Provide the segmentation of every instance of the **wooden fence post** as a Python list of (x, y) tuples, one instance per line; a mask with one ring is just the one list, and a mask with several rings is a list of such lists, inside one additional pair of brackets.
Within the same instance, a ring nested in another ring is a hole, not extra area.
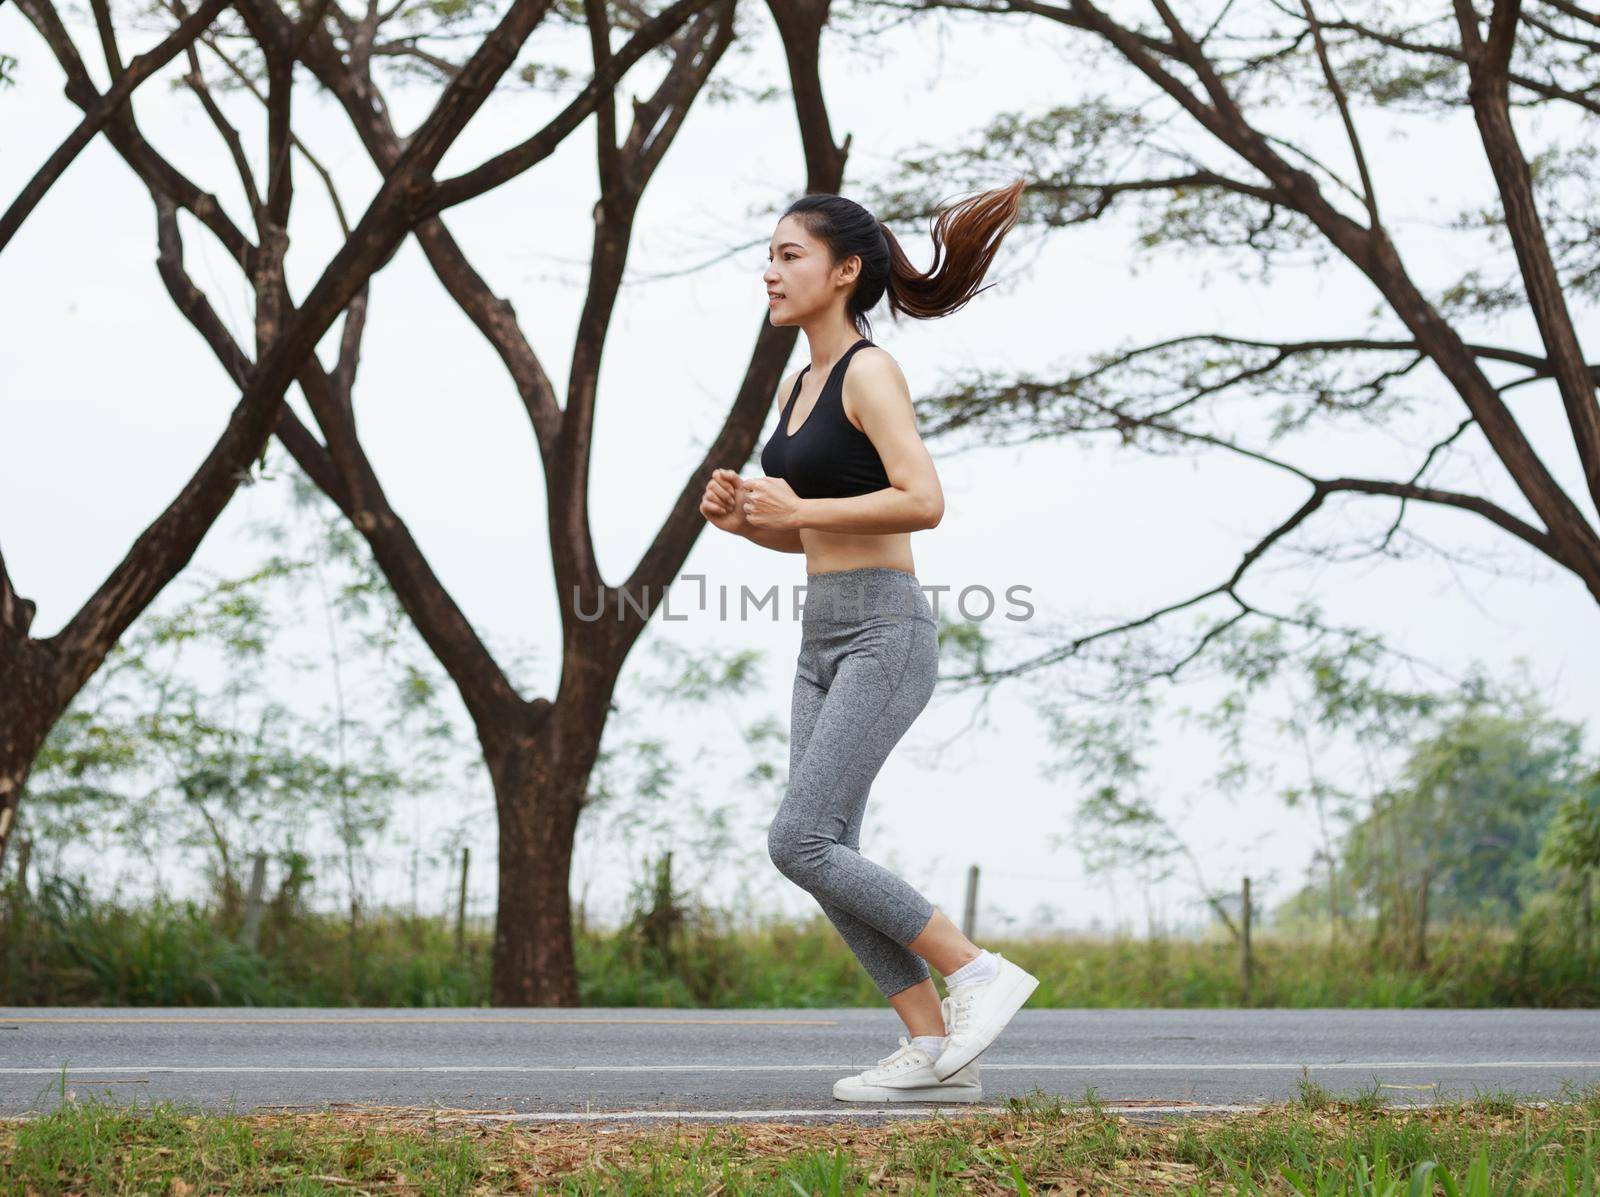
[(467, 893), (468, 870), (470, 857), (470, 845), (463, 845), (462, 858), (459, 885), (455, 932), (456, 950), (458, 956), (464, 954), (464, 928)]
[(259, 943), (259, 928), (265, 904), (264, 896), (266, 865), (266, 854), (258, 850), (254, 855), (250, 882), (238, 940), (244, 946), (256, 949)]
[(976, 916), (979, 867), (974, 864), (969, 867), (962, 930), (968, 939), (975, 939), (975, 920)]
[(1242, 1004), (1249, 1007), (1252, 1003), (1253, 962), (1251, 940), (1252, 909), (1250, 879), (1247, 874), (1243, 879), (1242, 894), (1241, 926), (1242, 972)]
[(1420, 878), (1417, 897), (1417, 923), (1414, 956), (1414, 966), (1420, 970), (1426, 968), (1428, 963), (1427, 934), (1429, 915), (1428, 909), (1431, 868), (1424, 864)]
[(1582, 881), (1582, 895), (1584, 895), (1584, 959), (1588, 960), (1595, 950), (1595, 869), (1585, 869), (1579, 875)]

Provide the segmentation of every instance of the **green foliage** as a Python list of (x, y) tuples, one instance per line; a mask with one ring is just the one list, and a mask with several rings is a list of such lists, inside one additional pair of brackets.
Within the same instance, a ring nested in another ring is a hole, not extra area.
[(1600, 869), (1600, 769), (1578, 784), (1571, 786), (1563, 798), (1548, 826), (1540, 849), (1539, 864), (1546, 869), (1566, 869), (1578, 873), (1591, 875)]
[[(768, 711), (751, 706), (761, 684), (761, 654), (716, 646), (694, 652), (663, 637), (660, 622), (652, 621), (626, 663), (589, 778), (578, 833), (584, 851), (658, 857), (675, 846), (681, 879), (690, 893), (712, 878), (741, 877), (740, 892), (748, 895), (769, 865), (761, 829), (781, 798), (787, 779), (788, 730)], [(674, 734), (673, 721), (687, 716), (693, 725), (696, 763), (726, 783), (710, 790), (686, 782), (674, 750), (685, 738)], [(653, 880), (627, 898), (632, 912), (656, 900)]]
[[(464, 753), (433, 662), (354, 531), (302, 476), (292, 472), (287, 514), (249, 525), (249, 536), (266, 548), (260, 563), (233, 578), (189, 572), (135, 623), (51, 732), (28, 780), (18, 819), (30, 853), (30, 871), (49, 880), (66, 874), (65, 857), (90, 848), (104, 856), (130, 855), (139, 865), (123, 879), (97, 873), (101, 887), (130, 880), (156, 895), (170, 892), (163, 874), (174, 852), (204, 878), (217, 935), (248, 937), (245, 890), (255, 857), (278, 862), (278, 896), (299, 902), (314, 885), (333, 896), (332, 879), (341, 878), (352, 921), (365, 903), (362, 859), (390, 821), (396, 799), (486, 789), (480, 754)], [(289, 706), (280, 698), (292, 684), (312, 700)], [(448, 842), (436, 850), (439, 864), (457, 854)]]
[[(1433, 690), (1391, 683), (1392, 653), (1379, 637), (1352, 633), (1292, 653), (1283, 620), (1253, 626), (1237, 623), (1210, 629), (1206, 652), (1223, 686), (1210, 708), (1180, 708), (1180, 725), (1200, 730), (1219, 760), (1210, 776), (1183, 777), (1176, 797), (1152, 790), (1148, 760), (1158, 741), (1160, 702), (1138, 673), (1152, 653), (1149, 644), (1130, 639), (1108, 660), (1117, 688), (1094, 704), (1046, 692), (1038, 709), (1056, 753), (1040, 767), (1045, 776), (1075, 783), (1069, 842), (1092, 874), (1129, 869), (1146, 889), (1185, 868), (1201, 901), (1236, 933), (1234, 887), (1214, 888), (1182, 819), (1209, 789), (1212, 819), (1222, 804), (1259, 801), (1272, 791), (1287, 808), (1304, 810), (1316, 820), (1318, 843), (1309, 878), (1275, 910), (1279, 926), (1305, 934), (1318, 925), (1349, 934), (1357, 920), (1370, 918), (1375, 950), (1414, 957), (1426, 952), (1426, 926), (1444, 919), (1504, 924), (1522, 917), (1547, 893), (1565, 894), (1568, 911), (1592, 909), (1591, 885), (1600, 844), (1596, 761), (1585, 753), (1581, 725), (1554, 718), (1541, 700), (1541, 687), (1522, 675), (1493, 681), (1477, 666), (1451, 687)], [(1253, 749), (1275, 740), (1298, 748), (1305, 761), (1305, 778), (1279, 782), (1275, 764)], [(1586, 913), (1567, 927), (1582, 926), (1579, 948), (1593, 950), (1592, 917)], [(1271, 869), (1249, 869), (1256, 886), (1271, 882)], [(1355, 763), (1360, 771), (1323, 764), (1324, 760)], [(1300, 621), (1320, 627), (1314, 607)]]
[[(245, 947), (215, 909), (159, 897), (136, 907), (92, 895), (83, 879), (48, 878), (30, 895), (12, 883), (0, 895), (8, 933), (0, 943), (0, 1005), (242, 1005), (416, 1007), (487, 1004), (493, 935), (489, 919), (470, 920), (458, 951), (452, 917), (370, 908), (354, 931), (342, 914), (307, 909), (287, 886), (267, 906), (256, 947)], [(665, 853), (643, 860), (621, 925), (579, 925), (574, 936), (580, 1000), (584, 1005), (695, 1008), (881, 1007), (882, 998), (821, 911), (797, 924), (756, 912), (747, 905), (712, 908), (675, 882)], [(1508, 1006), (1591, 1008), (1600, 1004), (1600, 970), (1571, 949), (1568, 928), (1546, 921), (1509, 930), (1455, 923), (1431, 929), (1425, 966), (1390, 960), (1370, 948), (1364, 923), (1334, 942), (1257, 932), (1254, 1000), (1260, 1005), (1290, 1008), (1496, 1008)], [(994, 946), (1023, 960), (1042, 982), (1034, 1002), (1043, 1008), (1232, 1008), (1239, 1003), (1239, 951), (1230, 940), (1040, 937)]]
[(13, 882), (4, 891), (7, 935), (0, 957), (0, 1004), (86, 1006), (451, 1006), (488, 1004), (488, 940), (474, 936), (460, 955), (446, 920), (373, 910), (354, 931), (343, 917), (306, 910), (295, 898), (306, 876), (291, 865), (286, 882), (266, 908), (256, 946), (242, 944), (229, 920), (191, 900), (176, 901), (160, 894), (136, 908), (92, 896), (84, 879), (48, 876), (28, 895)]
[(1379, 795), (1370, 814), (1350, 830), (1345, 865), (1355, 879), (1376, 901), (1388, 880), (1399, 879), (1402, 887), (1426, 876), (1432, 909), (1440, 915), (1500, 919), (1518, 916), (1528, 899), (1546, 880), (1535, 859), (1544, 834), (1561, 802), (1575, 791), (1576, 771), (1582, 768), (1580, 730), (1574, 725), (1548, 719), (1535, 712), (1505, 715), (1468, 707), (1412, 748), (1402, 768), (1400, 785)]

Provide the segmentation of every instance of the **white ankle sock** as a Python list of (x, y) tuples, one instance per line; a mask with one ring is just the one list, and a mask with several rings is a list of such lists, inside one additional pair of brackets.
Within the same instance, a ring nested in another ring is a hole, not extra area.
[(993, 954), (986, 949), (980, 949), (979, 955), (975, 958), (945, 977), (947, 987), (975, 982), (988, 981), (998, 975), (999, 965)]
[(924, 1050), (936, 1060), (942, 1051), (946, 1041), (946, 1036), (921, 1035), (912, 1037), (911, 1042)]

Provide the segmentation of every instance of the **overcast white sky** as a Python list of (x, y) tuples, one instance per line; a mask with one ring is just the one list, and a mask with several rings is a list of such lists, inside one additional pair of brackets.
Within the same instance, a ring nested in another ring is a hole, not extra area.
[[(20, 591), (39, 602), (36, 635), (56, 632), (170, 499), (218, 435), (235, 397), (208, 349), (173, 307), (155, 272), (154, 215), (145, 190), (105, 142), (96, 140), (50, 194), (0, 260), (0, 543)], [(695, 107), (646, 195), (601, 377), (590, 508), (603, 573), (613, 583), (626, 575), (729, 404), (765, 310), (761, 273), (775, 215), (804, 185), (793, 111), (784, 99)], [(1039, 620), (1081, 632), (1185, 597), (1222, 579), (1248, 545), (1302, 500), (1304, 489), (1269, 470), (1216, 456), (1154, 459), (1086, 441), (936, 456), (948, 506), (941, 526), (912, 538), (918, 575), (926, 585), (1029, 586)], [(550, 693), (557, 643), (538, 454), (510, 380), (487, 344), (444, 294), (413, 241), (376, 280), (357, 391), (358, 419), (384, 485), (458, 603), (493, 642), (533, 645), (545, 667), (527, 693)], [(995, 265), (998, 285), (946, 320), (896, 324), (875, 311), (875, 339), (895, 356), (918, 395), (969, 369), (1067, 373), (1097, 352), (1202, 330), (1268, 338), (1368, 334), (1378, 295), (1348, 263), (1294, 256), (1265, 283), (1235, 254), (1133, 248), (1131, 218), (1115, 217), (1036, 238), (1018, 230)], [(938, 695), (873, 786), (862, 851), (894, 867), (958, 919), (968, 865), (983, 869), (981, 931), (1043, 922), (1080, 927), (1144, 918), (1132, 878), (1087, 878), (1065, 834), (1078, 793), (1041, 773), (1047, 750), (1029, 686), (994, 697), (985, 724), (935, 756), (972, 718), (970, 697)], [(1503, 675), (1521, 655), (1561, 716), (1586, 721), (1600, 699), (1600, 647), (1594, 603), (1578, 582), (1468, 514), (1412, 508), (1410, 525), (1436, 543), (1497, 560), (1505, 578), (1436, 561), (1263, 571), (1246, 593), (1278, 610), (1314, 594), (1332, 621), (1369, 627), (1458, 676), (1476, 659)], [(1081, 70), (1073, 35), (1040, 21), (964, 23), (957, 38), (901, 28), (875, 48), (839, 33), (825, 39), (823, 71), (836, 137), (853, 136), (845, 190), (889, 174), (897, 155), (934, 140), (963, 140), (999, 111), (1033, 112), (1099, 94), (1120, 103), (1149, 89), (1125, 74)], [(477, 268), (514, 307), (535, 350), (561, 388), (582, 298), (596, 187), (591, 122), (540, 168), (445, 218)], [(1473, 264), (1496, 276), (1510, 260), (1477, 236), (1441, 227), (1459, 210), (1496, 201), (1470, 117), (1405, 121), (1357, 114), (1388, 222), (1418, 282), (1431, 291)], [(1203, 739), (1165, 724), (1150, 781), (1219, 884), (1248, 871), (1275, 901), (1293, 891), (1313, 847), (1313, 824), (1266, 792), (1229, 800), (1197, 790), (1213, 764)], [(0, 93), (0, 191), (8, 203), (76, 121), (56, 64), (15, 6), (0, 7), (0, 48), (20, 59), (17, 87)], [(1434, 400), (1402, 427), (1317, 434), (1281, 451), (1308, 469), (1402, 477), (1464, 409), (1428, 369), (1411, 386)], [(699, 715), (670, 725), (688, 785), (709, 801), (738, 802), (757, 874), (709, 878), (707, 897), (729, 899), (743, 879), (776, 911), (815, 909), (763, 856), (771, 795), (739, 795), (726, 773), (694, 764), (726, 731), (717, 716)], [(151, 140), (248, 224), (222, 142), (171, 71), (139, 93), (138, 116)], [(671, 602), (691, 618), (655, 630), (686, 645), (762, 648), (769, 681), (762, 703), (786, 722), (798, 624), (728, 621), (692, 611), (694, 583), (680, 583)], [(734, 591), (803, 581), (803, 560), (706, 529), (684, 569)], [(369, 198), (376, 177), (341, 113), (305, 87), (296, 96), (301, 133), (336, 174), (353, 212)], [(452, 175), (524, 136), (566, 98), (502, 94), (477, 116), (440, 171)], [(303, 297), (337, 243), (318, 181), (297, 159), (291, 283)], [(1592, 516), (1553, 386), (1519, 388), (1512, 405), (1552, 469)], [(189, 268), (242, 342), (250, 343), (248, 291), (224, 253), (186, 221)], [(246, 567), (259, 550), (238, 533), (244, 520), (286, 504), (282, 486), (244, 490), (198, 553), (197, 565), (224, 573)], [(618, 907), (637, 868), (624, 854), (585, 843), (573, 879), (601, 912)], [(752, 50), (719, 68), (751, 88), (788, 82), (765, 8), (751, 6)], [(1349, 157), (1334, 119), (1277, 106), (1271, 126), (1346, 171)], [(1528, 515), (1479, 437), (1438, 481), (1482, 492)], [(1339, 505), (1316, 524), (1315, 543), (1390, 518), (1386, 501)], [(495, 830), (485, 817), (472, 850), (475, 908), (493, 902)], [(533, 51), (583, 70), (581, 37), (552, 30)], [(1234, 174), (1246, 168), (1178, 119), (1170, 135)], [(1531, 322), (1517, 317), (1473, 332), (1536, 353)], [(1556, 113), (1516, 113), (1529, 153), (1562, 127)], [(1193, 888), (1182, 875), (1156, 895), (1166, 919), (1188, 918)], [(432, 93), (390, 89), (401, 128), (419, 120)], [(399, 828), (457, 823), (470, 810), (410, 811)], [(1254, 748), (1292, 774), (1296, 754), (1267, 735)], [(926, 229), (894, 227), (915, 259), (929, 261)], [(256, 148), (262, 122), (237, 98), (229, 108)], [(1216, 696), (1200, 685), (1171, 693), (1172, 707)], [(379, 883), (396, 898), (409, 891), (399, 864)], [(1592, 310), (1579, 310), (1580, 336), (1597, 340)], [(100, 62), (79, 22), (79, 43), (93, 70)], [(124, 59), (149, 42), (129, 35)]]

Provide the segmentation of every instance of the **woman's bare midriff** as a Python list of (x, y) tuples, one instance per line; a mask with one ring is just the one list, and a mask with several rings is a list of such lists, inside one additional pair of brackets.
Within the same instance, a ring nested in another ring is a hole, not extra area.
[(911, 573), (915, 573), (908, 532), (875, 534), (831, 532), (803, 527), (799, 534), (805, 551), (807, 573), (822, 573), (874, 566), (899, 569)]

